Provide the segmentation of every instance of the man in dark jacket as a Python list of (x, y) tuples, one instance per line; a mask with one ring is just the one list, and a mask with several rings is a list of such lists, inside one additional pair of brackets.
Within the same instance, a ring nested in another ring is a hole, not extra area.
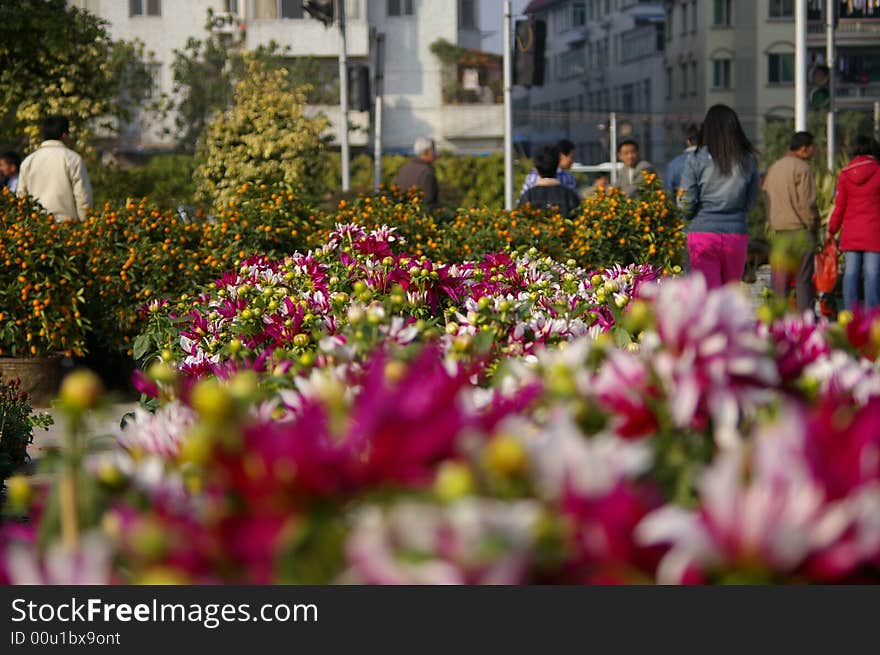
[(540, 177), (534, 186), (523, 193), (519, 200), (519, 206), (529, 204), (535, 209), (556, 209), (564, 216), (569, 217), (580, 205), (581, 199), (577, 193), (561, 183), (557, 176), (557, 169), (559, 161), (559, 150), (557, 146), (544, 146), (534, 158), (535, 167)]
[(434, 141), (424, 137), (419, 137), (414, 144), (415, 157), (401, 168), (397, 175), (395, 183), (400, 189), (407, 191), (414, 186), (423, 192), (425, 205), (431, 211), (436, 210), (438, 203), (438, 187), (436, 175), (432, 164), (436, 159), (436, 150)]

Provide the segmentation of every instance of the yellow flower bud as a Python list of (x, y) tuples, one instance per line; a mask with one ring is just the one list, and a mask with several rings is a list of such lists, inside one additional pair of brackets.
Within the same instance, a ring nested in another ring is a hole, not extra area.
[(66, 376), (61, 386), (60, 395), (62, 402), (70, 408), (82, 411), (96, 406), (103, 392), (103, 386), (97, 375), (88, 369), (80, 369)]
[(474, 479), (467, 466), (459, 462), (448, 461), (443, 463), (438, 470), (434, 485), (434, 492), (441, 499), (445, 501), (451, 501), (471, 494), (474, 490)]

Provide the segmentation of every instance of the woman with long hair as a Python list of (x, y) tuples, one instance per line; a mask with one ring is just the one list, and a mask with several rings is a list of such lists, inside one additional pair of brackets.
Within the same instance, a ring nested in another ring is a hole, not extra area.
[(684, 167), (679, 195), (679, 204), (687, 224), (687, 239), (692, 271), (702, 273), (709, 289), (742, 279), (748, 252), (748, 238), (746, 216), (757, 202), (759, 190), (759, 177), (755, 150), (745, 134), (735, 111), (728, 106), (719, 104), (711, 107), (707, 113), (697, 139), (697, 149), (689, 155)]
[[(878, 144), (871, 138), (863, 136), (857, 138), (852, 151), (852, 160), (839, 174), (834, 210), (830, 219), (828, 229), (829, 238), (842, 229), (840, 247), (845, 256), (845, 269), (843, 281), (844, 302), (847, 309), (853, 309), (863, 297), (865, 307), (870, 309), (880, 306), (880, 162), (878, 158)], [(864, 285), (862, 294), (862, 276), (864, 276)]]

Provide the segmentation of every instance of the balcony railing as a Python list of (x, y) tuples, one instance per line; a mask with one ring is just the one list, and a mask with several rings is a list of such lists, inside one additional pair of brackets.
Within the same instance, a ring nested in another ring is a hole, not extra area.
[(838, 99), (850, 101), (865, 100), (873, 101), (880, 100), (880, 82), (873, 82), (866, 84), (839, 84), (835, 85), (836, 95)]
[[(837, 38), (880, 37), (880, 19), (872, 19), (840, 19), (836, 29)], [(808, 34), (825, 34), (825, 29), (824, 22), (818, 21), (811, 21), (808, 25)]]

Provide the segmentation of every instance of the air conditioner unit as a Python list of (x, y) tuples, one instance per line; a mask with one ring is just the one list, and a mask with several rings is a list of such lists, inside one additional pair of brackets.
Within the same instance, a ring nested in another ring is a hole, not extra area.
[(239, 24), (239, 18), (236, 13), (228, 12), (221, 12), (211, 15), (211, 31), (216, 33), (229, 34), (233, 34), (237, 31)]

